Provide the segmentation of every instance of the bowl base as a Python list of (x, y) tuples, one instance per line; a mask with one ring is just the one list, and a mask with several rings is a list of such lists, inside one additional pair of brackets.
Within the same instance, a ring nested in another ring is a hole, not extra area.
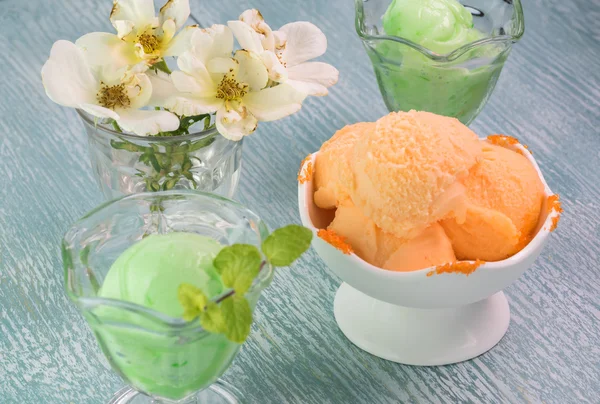
[(466, 306), (444, 309), (421, 309), (398, 306), (375, 299), (343, 283), (338, 290), (334, 302), (334, 315), (340, 329), (351, 342), (360, 348), (378, 357), (407, 365), (430, 366), (451, 364), (471, 359), (487, 351), (497, 344), (507, 331), (510, 318), (509, 306), (503, 292), (499, 292), (486, 299)]
[(161, 400), (150, 397), (130, 387), (125, 387), (117, 392), (107, 404), (240, 404), (241, 396), (237, 390), (230, 385), (221, 381), (217, 381), (207, 388), (186, 399), (178, 401)]

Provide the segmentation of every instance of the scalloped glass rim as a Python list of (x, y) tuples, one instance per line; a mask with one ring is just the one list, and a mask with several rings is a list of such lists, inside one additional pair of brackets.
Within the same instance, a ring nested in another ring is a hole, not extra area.
[(427, 57), (433, 60), (443, 62), (453, 61), (469, 51), (480, 46), (510, 42), (516, 42), (521, 38), (524, 33), (525, 28), (524, 23), (524, 18), (521, 0), (512, 0), (516, 19), (516, 33), (513, 35), (502, 35), (485, 38), (464, 45), (447, 54), (439, 54), (409, 40), (399, 37), (387, 35), (371, 35), (365, 32), (364, 17), (364, 9), (363, 0), (355, 0), (355, 28), (357, 33), (362, 40), (370, 40), (375, 41), (388, 40), (404, 44), (420, 52)]
[[(100, 127), (103, 131), (113, 135), (132, 140), (138, 140), (149, 139), (155, 142), (173, 142), (191, 140), (196, 140), (216, 134), (220, 134), (216, 128), (213, 128), (184, 135), (176, 136), (142, 136), (125, 132), (119, 132), (103, 124), (96, 123), (94, 116), (80, 109), (75, 109), (85, 123), (93, 127)], [(95, 134), (99, 134), (97, 130)]]
[[(105, 306), (121, 309), (144, 317), (166, 328), (170, 328), (172, 332), (191, 332), (195, 333), (206, 332), (199, 324), (197, 319), (186, 321), (180, 318), (175, 318), (137, 304), (116, 299), (96, 297), (84, 297), (77, 294), (73, 289), (71, 283), (71, 274), (68, 268), (64, 265), (64, 288), (69, 298), (78, 305), (87, 309)], [(214, 194), (192, 190), (161, 191), (160, 196), (174, 196), (188, 194), (206, 197), (223, 201), (238, 208), (243, 209), (255, 216), (255, 214), (237, 202)], [(268, 285), (273, 273), (273, 266), (267, 263), (259, 273), (246, 295), (252, 295), (260, 292)], [(143, 198), (149, 196), (157, 196), (157, 193), (147, 192), (127, 195), (104, 203), (87, 213), (70, 227), (75, 227), (81, 222), (90, 216), (121, 200)], [(213, 302), (230, 293), (229, 289), (220, 295), (213, 298)], [(66, 252), (65, 241), (63, 238), (61, 249), (64, 255)], [(260, 231), (256, 231), (263, 242), (264, 238)]]

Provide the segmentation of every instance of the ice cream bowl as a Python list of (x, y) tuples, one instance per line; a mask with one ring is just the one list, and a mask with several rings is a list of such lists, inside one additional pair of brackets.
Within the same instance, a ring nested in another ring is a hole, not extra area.
[[(343, 280), (334, 300), (334, 315), (339, 327), (349, 340), (362, 349), (378, 357), (408, 365), (443, 365), (467, 360), (486, 352), (498, 343), (508, 329), (510, 314), (508, 302), (502, 290), (519, 278), (534, 262), (546, 244), (559, 213), (547, 205), (543, 207), (536, 234), (526, 247), (512, 257), (501, 261), (484, 263), (468, 276), (462, 273), (436, 273), (435, 267), (407, 272), (394, 272), (375, 267), (353, 254), (346, 254), (316, 235), (318, 230), (326, 227), (334, 214), (318, 208), (313, 202), (313, 182), (309, 175), (298, 187), (299, 209), (302, 223), (314, 232), (313, 247), (331, 271)], [(508, 146), (524, 154), (535, 168), (541, 179), (548, 197), (553, 195), (532, 155), (522, 146), (517, 144)], [(301, 170), (306, 170), (309, 163), (314, 164), (316, 153), (306, 160)]]
[[(66, 292), (88, 322), (102, 350), (112, 367), (129, 385), (114, 395), (110, 403), (238, 403), (241, 395), (232, 387), (218, 379), (227, 369), (242, 346), (230, 341), (221, 334), (209, 333), (200, 326), (198, 321), (187, 322), (181, 318), (173, 318), (144, 306), (125, 301), (100, 297), (99, 293), (115, 260), (128, 248), (150, 234), (176, 232), (194, 233), (210, 237), (225, 245), (243, 243), (259, 246), (268, 235), (268, 230), (258, 216), (237, 203), (214, 195), (188, 190), (135, 194), (105, 203), (82, 218), (67, 231), (62, 244)], [(263, 289), (271, 282), (273, 274), (271, 265), (265, 265), (246, 294), (253, 311)], [(218, 300), (226, 296), (221, 295), (213, 299)]]
[[(371, 61), (381, 94), (389, 111), (408, 111), (412, 109), (431, 112), (441, 115), (455, 117), (466, 125), (472, 122), (483, 108), (491, 95), (514, 43), (518, 42), (524, 33), (525, 25), (521, 0), (457, 0), (472, 14), (474, 27), (482, 33), (485, 37), (465, 43), (448, 53), (442, 54), (403, 37), (388, 35), (383, 28), (383, 17), (392, 0), (355, 0), (355, 28)], [(432, 27), (423, 27), (425, 31)]]

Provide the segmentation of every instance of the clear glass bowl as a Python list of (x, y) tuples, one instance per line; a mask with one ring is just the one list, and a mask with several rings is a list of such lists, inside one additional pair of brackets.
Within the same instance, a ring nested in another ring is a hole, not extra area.
[[(229, 392), (221, 385), (210, 386), (224, 373), (239, 350), (241, 345), (229, 341), (222, 335), (205, 332), (197, 321), (189, 322), (168, 316), (134, 303), (98, 297), (98, 292), (112, 264), (126, 249), (150, 233), (191, 232), (211, 237), (223, 244), (244, 243), (260, 246), (269, 233), (265, 225), (254, 213), (235, 202), (216, 196), (195, 191), (182, 190), (131, 195), (104, 204), (82, 218), (67, 231), (62, 244), (66, 291), (88, 322), (111, 365), (133, 389), (122, 391), (114, 398), (113, 403), (171, 402), (196, 402), (201, 397), (212, 402), (234, 402), (235, 393)], [(271, 281), (273, 273), (271, 266), (265, 265), (246, 296), (253, 309), (262, 291)]]
[(152, 192), (176, 189), (192, 189), (213, 193), (231, 198), (237, 187), (241, 171), (242, 149), (243, 141), (236, 142), (226, 139), (215, 128), (186, 135), (169, 137), (143, 136), (117, 132), (108, 125), (98, 121), (92, 116), (83, 111), (78, 110), (88, 136), (90, 157), (93, 170), (103, 194), (108, 199), (140, 192)]
[(386, 35), (382, 25), (382, 18), (392, 0), (355, 0), (356, 12), (356, 30), (371, 60), (381, 93), (389, 111), (408, 111), (412, 109), (431, 112), (442, 115), (455, 117), (468, 126), (484, 107), (493, 90), (513, 44), (519, 40), (524, 32), (524, 18), (520, 0), (459, 0), (472, 14), (475, 28), (484, 33), (487, 37), (464, 45), (448, 54), (438, 54), (405, 38)]

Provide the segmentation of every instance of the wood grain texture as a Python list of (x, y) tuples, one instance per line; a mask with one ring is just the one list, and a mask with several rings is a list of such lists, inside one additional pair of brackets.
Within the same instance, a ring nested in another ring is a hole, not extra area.
[[(597, 1), (525, 0), (526, 36), (513, 50), (491, 100), (472, 126), (479, 135), (501, 132), (518, 137), (533, 150), (551, 187), (562, 195), (565, 212), (558, 231), (534, 266), (506, 291), (511, 305), (512, 320), (508, 333), (496, 348), (477, 359), (456, 365), (430, 368), (409, 367), (378, 359), (354, 347), (338, 330), (331, 309), (338, 282), (313, 251), (290, 269), (280, 271), (258, 306), (253, 334), (223, 379), (235, 385), (250, 403), (435, 403), (458, 402), (513, 403), (600, 403), (600, 166), (600, 24), (600, 5)], [(74, 111), (57, 106), (45, 97), (39, 73), (54, 40), (75, 39), (88, 31), (107, 31), (110, 0), (2, 0), (0, 6), (0, 210), (0, 403), (104, 403), (123, 383), (108, 366), (86, 324), (63, 293), (59, 242), (68, 225), (103, 200), (90, 171), (83, 128)], [(351, 0), (254, 0), (191, 0), (195, 19), (204, 25), (226, 22), (248, 7), (259, 7), (273, 28), (295, 20), (309, 20), (324, 29), (330, 44), (324, 60), (337, 66), (342, 76), (328, 98), (308, 100), (299, 114), (278, 122), (264, 124), (245, 142), (243, 172), (238, 199), (264, 218), (271, 227), (298, 221), (295, 177), (299, 162), (344, 124), (375, 119), (386, 113), (370, 64), (353, 29), (353, 6)]]

